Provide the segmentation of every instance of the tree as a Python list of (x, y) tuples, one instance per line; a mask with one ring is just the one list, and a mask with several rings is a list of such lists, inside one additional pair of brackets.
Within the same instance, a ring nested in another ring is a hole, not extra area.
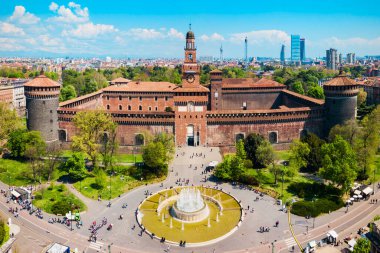
[(113, 131), (116, 127), (115, 128), (116, 123), (113, 122), (111, 115), (99, 110), (93, 111), (86, 111), (78, 112), (75, 116), (73, 120), (75, 126), (78, 130), (78, 134), (73, 137), (72, 148), (76, 151), (83, 152), (88, 155), (94, 167), (97, 167), (97, 161), (101, 146), (101, 142), (104, 136), (104, 134)]
[(359, 107), (366, 102), (367, 96), (367, 92), (365, 92), (363, 88), (360, 88), (359, 91), (359, 93), (357, 97), (357, 106)]
[(294, 140), (296, 141), (293, 141), (290, 147), (290, 162), (291, 166), (293, 166), (298, 169), (306, 167), (308, 163), (308, 157), (310, 153), (310, 149), (308, 144), (299, 140)]
[(143, 152), (142, 157), (145, 164), (151, 170), (145, 172), (150, 172), (158, 176), (162, 174), (162, 169), (165, 167), (167, 159), (166, 156), (166, 152), (164, 144), (161, 142), (150, 142), (143, 148)]
[(60, 95), (59, 99), (61, 102), (69, 100), (77, 97), (77, 94), (74, 86), (72, 85), (67, 85), (63, 87), (60, 92)]
[(11, 152), (12, 157), (16, 158), (20, 158), (24, 157), (26, 148), (27, 140), (27, 130), (25, 129), (17, 129), (10, 133), (9, 138), (7, 142), (7, 147)]
[(301, 82), (300, 81), (296, 81), (296, 83), (295, 81), (291, 87), (291, 89), (295, 92), (299, 93), (300, 94), (304, 94), (304, 92), (305, 94), (304, 89)]
[(232, 180), (230, 167), (231, 161), (233, 155), (226, 155), (223, 159), (223, 161), (219, 164), (217, 166), (215, 170), (214, 174), (217, 178), (225, 180), (230, 181)]
[(258, 163), (262, 164), (263, 166), (267, 166), (274, 163), (275, 159), (275, 154), (272, 145), (266, 140), (264, 140), (258, 147), (256, 151), (256, 156)]
[(322, 161), (322, 167), (319, 172), (320, 176), (325, 179), (330, 181), (336, 185), (341, 187), (342, 193), (346, 193), (356, 178), (357, 174), (357, 164), (355, 154), (348, 142), (344, 140), (341, 136), (337, 135), (331, 143), (327, 143), (323, 145), (321, 149)]
[(14, 131), (21, 128), (22, 127), (22, 123), (17, 114), (15, 110), (10, 110), (8, 104), (3, 102), (0, 102), (0, 143), (1, 145), (2, 141), (7, 140), (10, 134)]
[(353, 249), (353, 253), (370, 253), (371, 247), (371, 243), (368, 239), (364, 238), (359, 238), (356, 242), (356, 243)]
[(95, 183), (98, 190), (105, 188), (107, 181), (107, 176), (103, 169), (95, 168), (94, 171), (95, 179)]
[[(42, 139), (41, 134), (39, 131), (29, 131), (31, 132), (26, 132), (26, 140), (25, 157), (29, 159), (30, 163), (30, 166), (32, 170), (32, 174), (34, 182), (38, 181), (37, 180), (37, 176), (41, 176), (44, 172), (43, 169), (47, 169), (43, 166), (42, 156), (45, 154), (46, 150), (46, 144), (44, 140)], [(41, 180), (39, 180), (39, 183), (41, 183)]]
[(241, 160), (245, 160), (247, 156), (246, 152), (244, 148), (244, 141), (241, 139), (240, 138), (236, 144), (236, 156), (240, 158)]
[(337, 125), (333, 127), (330, 131), (329, 136), (329, 141), (335, 140), (335, 136), (339, 135), (345, 140), (346, 140), (353, 148), (359, 136), (361, 131), (358, 124), (356, 120), (348, 120), (342, 125)]
[(318, 99), (324, 99), (324, 92), (322, 88), (323, 87), (317, 86), (319, 85), (316, 85), (312, 86), (312, 87), (308, 89), (307, 94), (308, 96)]
[(245, 170), (243, 163), (243, 161), (239, 156), (235, 155), (234, 154), (231, 158), (230, 167), (230, 175), (232, 180), (234, 181), (238, 181), (240, 180), (242, 175), (244, 174)]
[(165, 149), (166, 154), (165, 155), (165, 163), (168, 163), (173, 159), (175, 151), (175, 146), (174, 137), (172, 134), (168, 134), (165, 132), (161, 132), (155, 136), (153, 141), (156, 142), (161, 142), (163, 145)]
[(72, 156), (67, 159), (65, 163), (62, 164), (61, 169), (63, 171), (67, 173), (70, 178), (74, 181), (78, 181), (82, 180), (86, 177), (87, 171), (85, 165), (85, 163), (84, 154), (80, 152), (74, 152)]
[(269, 169), (272, 174), (273, 172), (275, 182), (273, 183), (277, 184), (277, 179), (279, 172), (280, 174), (281, 169), (280, 167), (275, 165), (275, 163), (276, 158), (272, 145), (267, 140), (264, 140), (258, 147), (256, 153), (257, 161), (261, 164), (265, 166), (271, 165)]
[(322, 161), (321, 148), (325, 141), (321, 140), (319, 137), (312, 133), (308, 133), (307, 135), (302, 137), (301, 141), (308, 144), (310, 151), (308, 156), (307, 157), (307, 170), (311, 172), (313, 172), (318, 171), (321, 165)]
[(377, 151), (380, 144), (380, 106), (377, 106), (377, 108), (364, 118), (361, 123), (362, 128), (355, 144), (355, 149), (357, 153), (358, 164), (360, 168), (362, 168), (360, 175), (360, 179), (365, 179), (370, 172), (370, 166), (373, 162)]
[(255, 167), (263, 167), (263, 164), (259, 163), (256, 155), (257, 149), (262, 142), (264, 142), (264, 137), (260, 135), (255, 133), (252, 133), (248, 135), (244, 141), (244, 147), (246, 152), (247, 158), (251, 160)]
[(59, 166), (60, 162), (60, 157), (62, 153), (61, 148), (57, 145), (50, 145), (52, 146), (48, 146), (46, 152), (45, 164), (47, 176), (47, 180), (50, 181), (52, 175), (54, 170)]
[(112, 170), (113, 168), (114, 160), (114, 156), (118, 148), (118, 145), (116, 133), (116, 124), (112, 124), (108, 130), (108, 134), (103, 134), (103, 139), (101, 142), (100, 153), (103, 159), (103, 165), (106, 171), (107, 170), (108, 170), (110, 166)]

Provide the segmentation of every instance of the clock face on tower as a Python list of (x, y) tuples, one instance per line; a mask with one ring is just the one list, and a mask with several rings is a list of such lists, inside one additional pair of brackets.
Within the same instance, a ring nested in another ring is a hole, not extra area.
[(186, 76), (186, 80), (190, 83), (193, 83), (195, 79), (195, 78), (193, 74), (189, 74)]

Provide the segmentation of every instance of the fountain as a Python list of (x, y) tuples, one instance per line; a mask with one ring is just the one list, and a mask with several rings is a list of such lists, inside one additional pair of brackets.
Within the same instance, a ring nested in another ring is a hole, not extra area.
[(181, 190), (181, 191), (176, 202), (172, 207), (172, 215), (177, 219), (181, 220), (185, 222), (197, 222), (203, 220), (209, 216), (209, 209), (207, 205), (203, 199), (199, 190), (195, 188), (185, 188)]
[(172, 229), (173, 228), (172, 217), (170, 220), (170, 228)]
[(216, 217), (216, 222), (219, 222), (219, 216), (217, 212)]

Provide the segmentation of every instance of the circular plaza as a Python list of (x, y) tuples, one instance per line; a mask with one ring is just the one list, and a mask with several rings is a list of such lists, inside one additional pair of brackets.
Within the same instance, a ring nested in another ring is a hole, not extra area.
[(141, 203), (136, 213), (137, 219), (141, 227), (152, 237), (167, 243), (177, 244), (180, 242), (186, 242), (186, 246), (200, 246), (215, 243), (227, 237), (237, 230), (242, 220), (242, 209), (239, 201), (229, 194), (220, 190), (212, 188), (201, 187), (176, 187), (159, 191), (148, 197)]

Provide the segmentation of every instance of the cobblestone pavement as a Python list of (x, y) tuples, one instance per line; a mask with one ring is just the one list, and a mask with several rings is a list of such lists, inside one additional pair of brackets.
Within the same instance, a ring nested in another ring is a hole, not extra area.
[[(177, 149), (175, 157), (169, 168), (170, 172), (162, 187), (160, 183), (153, 185), (143, 186), (133, 190), (111, 201), (111, 208), (106, 207), (108, 201), (98, 201), (85, 198), (70, 185), (69, 189), (86, 203), (88, 211), (82, 214), (84, 228), (78, 229), (74, 227), (74, 231), (60, 224), (50, 224), (46, 221), (50, 216), (45, 214), (43, 221), (22, 211), (19, 218), (12, 220), (21, 227), (21, 232), (18, 236), (18, 244), (25, 249), (33, 249), (33, 251), (20, 250), (20, 252), (40, 252), (42, 248), (51, 242), (56, 241), (67, 244), (74, 248), (78, 248), (79, 252), (108, 252), (108, 247), (111, 247), (112, 252), (164, 252), (168, 246), (151, 239), (145, 234), (139, 237), (140, 231), (137, 225), (134, 213), (140, 202), (144, 200), (146, 190), (153, 192), (173, 186), (178, 178), (185, 178), (190, 180), (190, 184), (198, 185), (217, 186), (230, 193), (240, 200), (244, 209), (249, 205), (255, 212), (246, 211), (246, 217), (241, 226), (234, 234), (219, 243), (205, 247), (193, 248), (171, 247), (170, 252), (272, 252), (271, 243), (275, 241), (275, 252), (288, 252), (291, 247), (296, 246), (289, 230), (287, 219), (287, 214), (279, 210), (279, 206), (275, 204), (275, 199), (265, 196), (258, 201), (253, 201), (258, 195), (251, 191), (244, 188), (225, 183), (219, 184), (210, 180), (204, 181), (201, 168), (206, 166), (210, 161), (221, 161), (221, 156), (218, 148), (209, 148), (201, 147), (193, 148), (187, 147)], [(343, 234), (367, 223), (376, 211), (380, 209), (377, 205), (369, 204), (369, 200), (354, 204), (346, 215), (344, 208), (330, 214), (319, 217), (315, 220), (315, 228), (313, 229), (313, 221), (291, 215), (293, 224), (301, 222), (308, 225), (308, 235), (305, 226), (294, 225), (294, 230), (303, 246), (310, 240), (322, 238), (328, 230), (333, 229)], [(107, 231), (105, 227), (99, 230), (98, 240), (95, 244), (88, 241), (89, 233), (88, 227), (94, 220), (99, 221), (105, 217), (114, 225), (112, 231)], [(8, 206), (5, 202), (5, 197), (0, 197), (0, 209), (6, 216)], [(270, 226), (270, 232), (262, 233), (257, 232), (260, 226)], [(120, 214), (124, 215), (124, 220), (117, 220)], [(121, 208), (124, 203), (129, 204), (126, 209)], [(1, 189), (8, 188), (4, 184), (0, 184)], [(278, 219), (279, 227), (273, 227)], [(380, 198), (380, 193), (374, 196)], [(131, 229), (135, 224), (137, 229)]]

